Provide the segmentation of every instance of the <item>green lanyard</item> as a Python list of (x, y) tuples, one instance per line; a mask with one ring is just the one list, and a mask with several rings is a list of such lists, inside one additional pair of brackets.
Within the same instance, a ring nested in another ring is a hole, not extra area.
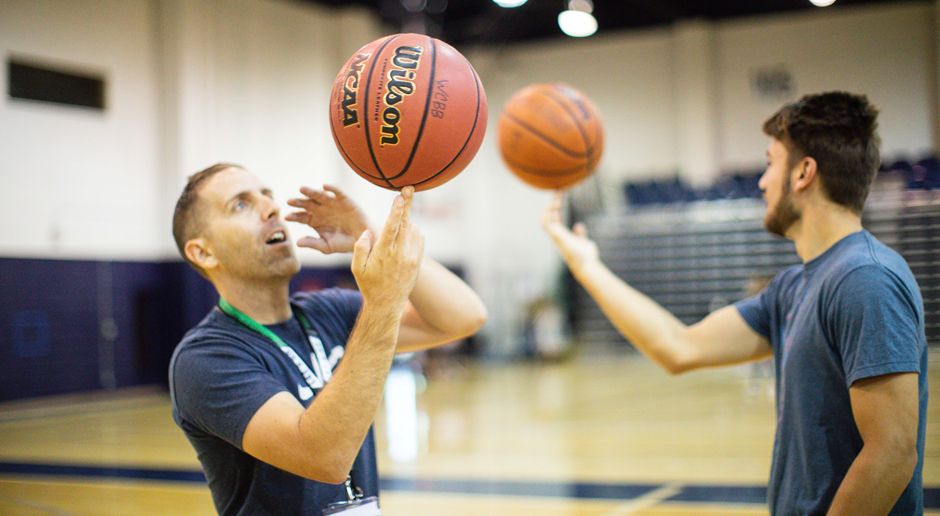
[(310, 388), (316, 391), (324, 386), (331, 378), (331, 368), (321, 341), (313, 332), (312, 325), (302, 312), (291, 305), (293, 314), (299, 319), (313, 351), (313, 356), (311, 362), (319, 374), (313, 372), (293, 349), (271, 330), (257, 322), (231, 305), (225, 299), (220, 298), (218, 306), (221, 311), (246, 327), (268, 338), (294, 363)]

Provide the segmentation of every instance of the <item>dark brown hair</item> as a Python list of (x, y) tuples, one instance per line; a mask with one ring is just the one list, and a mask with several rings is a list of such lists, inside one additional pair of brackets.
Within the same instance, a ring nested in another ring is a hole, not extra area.
[(764, 133), (778, 140), (787, 147), (791, 167), (804, 157), (812, 157), (816, 162), (823, 187), (832, 201), (860, 214), (880, 164), (879, 146), (880, 139), (877, 133), (877, 109), (870, 104), (866, 96), (842, 92), (827, 92), (805, 96), (795, 102), (786, 105), (766, 121), (763, 126)]
[(237, 165), (226, 163), (218, 163), (190, 176), (176, 205), (173, 217), (173, 235), (180, 254), (201, 275), (206, 276), (205, 271), (186, 256), (185, 247), (187, 242), (199, 236), (202, 231), (203, 215), (198, 207), (199, 201), (199, 189), (206, 180), (219, 172), (232, 168), (244, 168)]

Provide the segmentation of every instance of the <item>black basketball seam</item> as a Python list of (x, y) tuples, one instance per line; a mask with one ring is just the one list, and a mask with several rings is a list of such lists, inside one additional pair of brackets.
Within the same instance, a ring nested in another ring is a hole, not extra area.
[[(544, 91), (545, 95), (553, 100), (567, 112), (569, 116), (576, 125), (584, 143), (586, 148), (586, 156), (588, 160), (588, 164), (586, 166), (590, 164), (594, 151), (595, 146), (590, 144), (586, 130), (579, 121), (577, 114), (572, 111), (562, 100), (567, 100), (563, 95), (560, 100), (555, 94), (558, 90), (557, 85), (551, 85), (552, 90)], [(592, 109), (592, 115), (594, 114)]]
[(428, 42), (431, 49), (431, 66), (429, 86), (425, 105), (419, 130), (412, 145), (411, 153), (401, 172), (387, 179), (392, 180), (399, 178), (407, 172), (414, 158), (426, 124), (427, 116), (433, 94), (433, 90), (434, 78), (436, 74), (436, 45), (433, 39), (428, 36)]
[(330, 126), (331, 132), (337, 144), (336, 146), (346, 162), (349, 166), (359, 172), (361, 176), (368, 178), (379, 180), (384, 179), (383, 177), (377, 177), (369, 173), (356, 163), (343, 147), (339, 142), (340, 140), (336, 131), (333, 118), (331, 113), (330, 118)]
[[(343, 145), (336, 145), (341, 154), (349, 165), (359, 171), (363, 175), (372, 178), (377, 179), (381, 179), (371, 175), (362, 169), (359, 165), (355, 163), (342, 146)], [(330, 124), (331, 132), (338, 143), (339, 140), (334, 127), (332, 116), (330, 118)]]
[(546, 171), (544, 170), (531, 168), (525, 165), (522, 165), (504, 156), (503, 155), (504, 160), (512, 167), (527, 173), (538, 176), (551, 177), (556, 177), (566, 175), (575, 172), (584, 170), (585, 166), (581, 165), (571, 168), (559, 170)]
[(365, 92), (366, 90), (364, 111), (365, 117), (364, 119), (366, 144), (376, 169), (382, 177), (381, 178), (373, 177), (375, 179), (382, 179), (392, 188), (397, 189), (388, 179), (379, 165), (372, 147), (372, 143), (370, 139), (369, 124), (370, 119), (368, 110), (371, 103), (370, 87), (375, 66), (376, 66), (382, 51), (393, 41), (400, 36), (396, 35), (389, 38), (375, 53), (375, 57), (372, 62), (367, 76)]
[(463, 153), (473, 136), (479, 119), (480, 109), (482, 97), (480, 91), (481, 82), (469, 61), (467, 61), (468, 67), (473, 75), (477, 94), (477, 103), (474, 121), (468, 136), (460, 149), (454, 157), (447, 165), (431, 176), (415, 184), (415, 185), (424, 183), (436, 177), (448, 169)]
[(550, 146), (567, 155), (576, 158), (589, 158), (589, 154), (576, 152), (561, 146), (554, 141), (547, 135), (541, 132), (518, 118), (511, 113), (505, 111), (501, 114), (508, 118), (528, 131), (538, 137)]

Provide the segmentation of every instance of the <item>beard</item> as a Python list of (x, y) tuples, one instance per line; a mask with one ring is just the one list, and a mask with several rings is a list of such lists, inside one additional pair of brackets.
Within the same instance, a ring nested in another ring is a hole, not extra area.
[(764, 222), (764, 226), (767, 231), (778, 236), (785, 237), (788, 229), (801, 218), (801, 214), (797, 209), (792, 199), (789, 176), (787, 176), (787, 180), (783, 186), (781, 195), (773, 211), (768, 213), (765, 217)]

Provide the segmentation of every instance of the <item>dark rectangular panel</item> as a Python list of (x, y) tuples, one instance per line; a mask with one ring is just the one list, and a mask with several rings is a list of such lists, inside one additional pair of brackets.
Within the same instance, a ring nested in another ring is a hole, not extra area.
[(103, 77), (54, 69), (50, 66), (31, 63), (11, 57), (8, 61), (8, 93), (10, 97), (15, 98), (92, 108), (102, 110), (105, 106), (105, 81)]

